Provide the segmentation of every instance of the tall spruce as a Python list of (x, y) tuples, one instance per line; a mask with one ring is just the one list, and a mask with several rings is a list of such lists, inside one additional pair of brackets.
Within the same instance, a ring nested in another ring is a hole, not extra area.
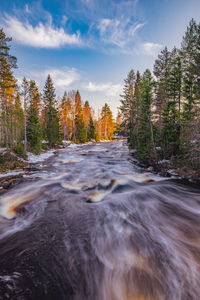
[(30, 146), (30, 150), (34, 152), (35, 154), (39, 154), (41, 150), (42, 134), (38, 116), (37, 113), (37, 111), (33, 104), (34, 103), (31, 103), (28, 111), (27, 124), (27, 141), (29, 142)]
[(134, 138), (135, 134), (134, 129), (134, 124), (135, 112), (134, 93), (135, 77), (135, 73), (133, 69), (131, 69), (131, 70), (128, 74), (127, 78), (124, 81), (123, 95), (120, 95), (121, 99), (120, 101), (121, 103), (120, 108), (122, 120), (122, 126), (126, 135), (127, 135), (128, 139), (132, 146), (133, 143), (134, 145)]
[(23, 97), (24, 111), (24, 149), (26, 152), (27, 148), (27, 116), (29, 101), (29, 84), (28, 80), (24, 77), (22, 82), (22, 86), (21, 87), (22, 91), (21, 93)]
[(16, 89), (16, 80), (13, 74), (13, 69), (17, 67), (17, 61), (16, 57), (12, 56), (10, 53), (10, 49), (9, 42), (13, 39), (6, 36), (3, 30), (4, 29), (0, 29), (0, 88), (1, 110), (1, 119), (2, 139), (1, 143), (7, 147), (13, 145), (12, 128), (12, 120), (11, 118), (12, 114), (12, 110), (14, 106), (15, 93)]
[(152, 97), (153, 81), (151, 73), (149, 69), (147, 69), (144, 73), (142, 77), (142, 89), (140, 107), (140, 112), (138, 118), (138, 134), (137, 138), (138, 140), (137, 151), (140, 158), (144, 161), (148, 161), (155, 152), (153, 133), (151, 118), (151, 111)]
[(75, 97), (75, 141), (79, 143), (83, 143), (87, 141), (86, 133), (86, 129), (84, 121), (82, 108), (81, 97), (79, 91), (77, 91)]
[(32, 80), (30, 80), (29, 85), (29, 98), (30, 104), (29, 108), (27, 112), (27, 142), (28, 140), (30, 146), (30, 150), (34, 152), (35, 154), (39, 154), (41, 150), (42, 137), (42, 133), (40, 124), (39, 120), (40, 102), (40, 96), (38, 88), (36, 82)]
[(14, 139), (17, 144), (22, 142), (24, 135), (24, 114), (23, 109), (21, 105), (20, 94), (18, 91), (17, 94), (15, 98), (15, 101), (13, 115), (13, 121)]
[(87, 138), (89, 139), (87, 140), (94, 140), (96, 138), (95, 129), (94, 123), (92, 117), (90, 117), (89, 125)]
[(59, 143), (61, 139), (60, 136), (60, 132), (59, 117), (58, 112), (56, 106), (56, 100), (55, 89), (51, 78), (49, 74), (48, 76), (45, 85), (43, 93), (43, 99), (45, 107), (45, 124), (44, 129), (45, 127), (45, 131), (44, 133), (50, 147), (52, 147)]

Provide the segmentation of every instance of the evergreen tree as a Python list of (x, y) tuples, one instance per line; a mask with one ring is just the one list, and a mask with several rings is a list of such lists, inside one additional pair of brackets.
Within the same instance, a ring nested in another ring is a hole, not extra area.
[(41, 104), (40, 94), (38, 88), (38, 87), (35, 81), (34, 80), (30, 80), (29, 85), (29, 100), (30, 102), (34, 107), (36, 111), (38, 118), (39, 116), (39, 115)]
[(80, 94), (78, 90), (77, 91), (75, 97), (75, 115), (82, 113), (82, 107)]
[(118, 135), (124, 135), (123, 129), (122, 126), (122, 121), (120, 112), (118, 111), (116, 119), (116, 128), (115, 133)]
[(18, 143), (22, 142), (22, 141), (24, 134), (24, 114), (23, 110), (21, 106), (20, 96), (19, 92), (18, 92), (15, 98), (15, 102), (13, 114), (13, 120), (14, 138), (15, 142)]
[(134, 89), (134, 110), (135, 112), (134, 117), (134, 121), (135, 125), (133, 129), (132, 137), (132, 141), (131, 145), (136, 148), (138, 143), (138, 135), (139, 125), (140, 107), (142, 99), (142, 83), (140, 73), (141, 72), (137, 71), (136, 79)]
[(49, 146), (52, 147), (59, 143), (60, 141), (60, 134), (59, 117), (58, 112), (56, 108), (55, 91), (51, 77), (48, 75), (45, 85), (43, 95), (43, 99), (45, 106), (45, 136), (47, 139)]
[(186, 101), (184, 105), (184, 107), (183, 116), (186, 121), (191, 119), (193, 115), (195, 110), (195, 106), (196, 94), (198, 83), (198, 79), (195, 73), (195, 59), (198, 52), (198, 27), (193, 18), (190, 22), (182, 41), (181, 49), (183, 65), (183, 73), (184, 71), (183, 80), (183, 96), (185, 97)]
[(29, 96), (29, 84), (25, 77), (24, 76), (22, 83), (22, 93), (21, 93), (23, 97), (24, 107), (24, 151), (28, 150), (27, 149), (27, 116)]
[(10, 49), (9, 42), (13, 39), (6, 36), (3, 30), (4, 29), (0, 29), (0, 89), (1, 109), (1, 115), (2, 143), (4, 145), (7, 147), (13, 144), (12, 127), (12, 110), (14, 106), (15, 93), (16, 89), (16, 81), (13, 75), (12, 69), (17, 67), (17, 61), (15, 57), (10, 54)]
[(36, 108), (35, 108), (33, 103), (31, 103), (28, 113), (27, 124), (27, 141), (29, 142), (31, 149), (35, 154), (39, 154), (41, 149), (41, 145), (42, 135), (38, 117)]
[(173, 101), (169, 101), (163, 112), (163, 117), (162, 138), (162, 149), (163, 157), (165, 158), (169, 158), (177, 154), (179, 150), (180, 144), (180, 139), (179, 141), (180, 133), (180, 129), (177, 119), (178, 121), (178, 112), (176, 108), (176, 103)]
[(122, 120), (122, 125), (124, 129), (124, 131), (128, 137), (129, 142), (133, 143), (134, 129), (135, 106), (134, 99), (134, 93), (135, 77), (135, 73), (133, 69), (129, 72), (129, 73), (127, 77), (124, 81), (125, 82), (123, 90), (123, 94), (121, 96), (121, 101), (120, 99), (121, 104), (120, 108)]
[(80, 94), (78, 90), (77, 91), (75, 97), (75, 141), (78, 143), (83, 143), (87, 141), (86, 130), (86, 129), (83, 116), (81, 100)]
[(90, 117), (89, 127), (88, 132), (88, 140), (90, 140), (95, 139), (96, 135), (95, 132), (95, 128), (94, 123), (92, 117)]
[(152, 95), (153, 81), (152, 76), (150, 70), (147, 69), (144, 73), (142, 79), (142, 91), (140, 107), (140, 111), (138, 123), (138, 144), (137, 148), (138, 154), (143, 161), (145, 161), (149, 160), (152, 155), (152, 150), (154, 154), (155, 152), (153, 136), (153, 133), (151, 121), (151, 111)]
[(162, 126), (162, 113), (165, 108), (167, 105), (169, 98), (169, 79), (171, 55), (167, 48), (168, 47), (165, 47), (158, 56), (158, 57), (155, 62), (154, 67), (154, 76), (155, 74), (157, 80), (156, 83), (156, 94), (155, 101), (156, 111), (155, 116), (157, 120), (159, 131), (161, 130)]
[(182, 86), (182, 76), (183, 78), (182, 65), (181, 58), (179, 52), (177, 48), (172, 49), (170, 65), (169, 80), (169, 87), (168, 85), (169, 93), (169, 99), (177, 105), (174, 106), (178, 106), (178, 118), (179, 128), (180, 126), (181, 106)]
[(87, 141), (86, 132), (85, 124), (84, 122), (82, 113), (78, 113), (76, 116), (75, 120), (75, 124), (76, 128), (75, 135), (76, 136), (75, 141), (78, 143), (85, 143)]
[(91, 108), (88, 101), (85, 101), (82, 111), (83, 113), (83, 117), (86, 129), (86, 136), (88, 140), (88, 133), (90, 124), (91, 116)]

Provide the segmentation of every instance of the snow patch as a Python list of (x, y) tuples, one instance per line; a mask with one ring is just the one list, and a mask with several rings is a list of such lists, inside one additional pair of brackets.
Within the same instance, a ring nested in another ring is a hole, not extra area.
[(170, 175), (174, 176), (178, 176), (178, 174), (174, 171), (176, 170), (171, 169), (167, 171)]
[(44, 153), (38, 155), (34, 155), (34, 154), (29, 152), (27, 153), (28, 155), (28, 162), (31, 163), (36, 163), (41, 162), (45, 160), (54, 155), (55, 150), (53, 149), (50, 150)]
[(0, 178), (8, 177), (11, 176), (15, 176), (20, 174), (24, 174), (26, 172), (22, 171), (10, 171), (12, 172), (3, 173), (5, 174), (0, 174)]
[(158, 161), (158, 164), (170, 163), (170, 160), (163, 159), (163, 160)]

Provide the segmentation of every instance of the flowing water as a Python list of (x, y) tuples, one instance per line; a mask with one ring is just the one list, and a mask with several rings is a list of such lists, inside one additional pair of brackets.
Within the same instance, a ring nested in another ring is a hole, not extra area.
[(35, 169), (25, 181), (4, 194), (0, 200), (0, 299), (69, 300), (181, 300), (200, 299), (200, 190), (176, 180), (167, 180), (149, 173), (142, 172), (135, 164), (124, 141), (72, 146), (62, 150), (50, 160), (36, 165)]

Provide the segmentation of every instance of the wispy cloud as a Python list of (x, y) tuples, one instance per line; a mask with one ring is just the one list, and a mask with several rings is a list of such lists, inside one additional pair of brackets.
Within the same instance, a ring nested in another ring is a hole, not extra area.
[(120, 18), (122, 19), (102, 19), (100, 20), (98, 26), (97, 24), (98, 31), (99, 29), (100, 36), (103, 42), (108, 44), (112, 44), (121, 48), (123, 48), (128, 45), (128, 44), (133, 42), (133, 38), (136, 33), (140, 28), (144, 26), (144, 23), (135, 23), (128, 18), (129, 19)]
[(163, 46), (159, 44), (150, 42), (145, 42), (147, 43), (143, 43), (141, 47), (142, 49), (142, 54), (148, 55), (152, 56), (150, 55), (155, 55), (160, 51)]
[[(58, 94), (58, 95), (62, 95), (63, 92), (68, 89), (72, 88), (73, 84), (78, 81), (79, 81), (81, 76), (79, 71), (77, 70), (78, 69), (65, 67), (61, 68), (56, 68), (48, 67), (50, 68), (43, 69), (39, 71), (34, 70), (30, 70), (24, 74), (27, 79), (32, 79), (36, 81), (41, 90), (43, 89), (48, 73), (51, 77), (53, 81), (54, 87), (55, 87)], [(22, 77), (18, 76), (18, 82), (20, 85), (22, 81)]]
[(102, 92), (106, 94), (108, 96), (116, 96), (118, 97), (122, 90), (122, 86), (120, 84), (106, 83), (95, 83), (90, 81), (88, 84), (84, 85), (84, 89), (91, 92)]
[(8, 35), (12, 36), (14, 40), (22, 44), (34, 47), (43, 48), (58, 48), (65, 45), (81, 45), (82, 43), (79, 32), (71, 34), (67, 33), (62, 27), (58, 28), (54, 27), (51, 23), (49, 24), (38, 23), (35, 27), (33, 26), (27, 21), (24, 23), (15, 17), (7, 15), (5, 21), (6, 25), (5, 30)]
[(37, 81), (41, 81), (42, 79), (43, 83), (46, 79), (48, 74), (50, 74), (53, 81), (54, 85), (57, 90), (62, 92), (67, 89), (71, 87), (72, 84), (80, 79), (80, 75), (78, 71), (76, 70), (77, 69), (64, 67), (65, 68), (60, 69), (56, 68), (49, 68), (43, 71), (38, 71), (32, 72), (32, 76), (34, 79), (35, 77)]

